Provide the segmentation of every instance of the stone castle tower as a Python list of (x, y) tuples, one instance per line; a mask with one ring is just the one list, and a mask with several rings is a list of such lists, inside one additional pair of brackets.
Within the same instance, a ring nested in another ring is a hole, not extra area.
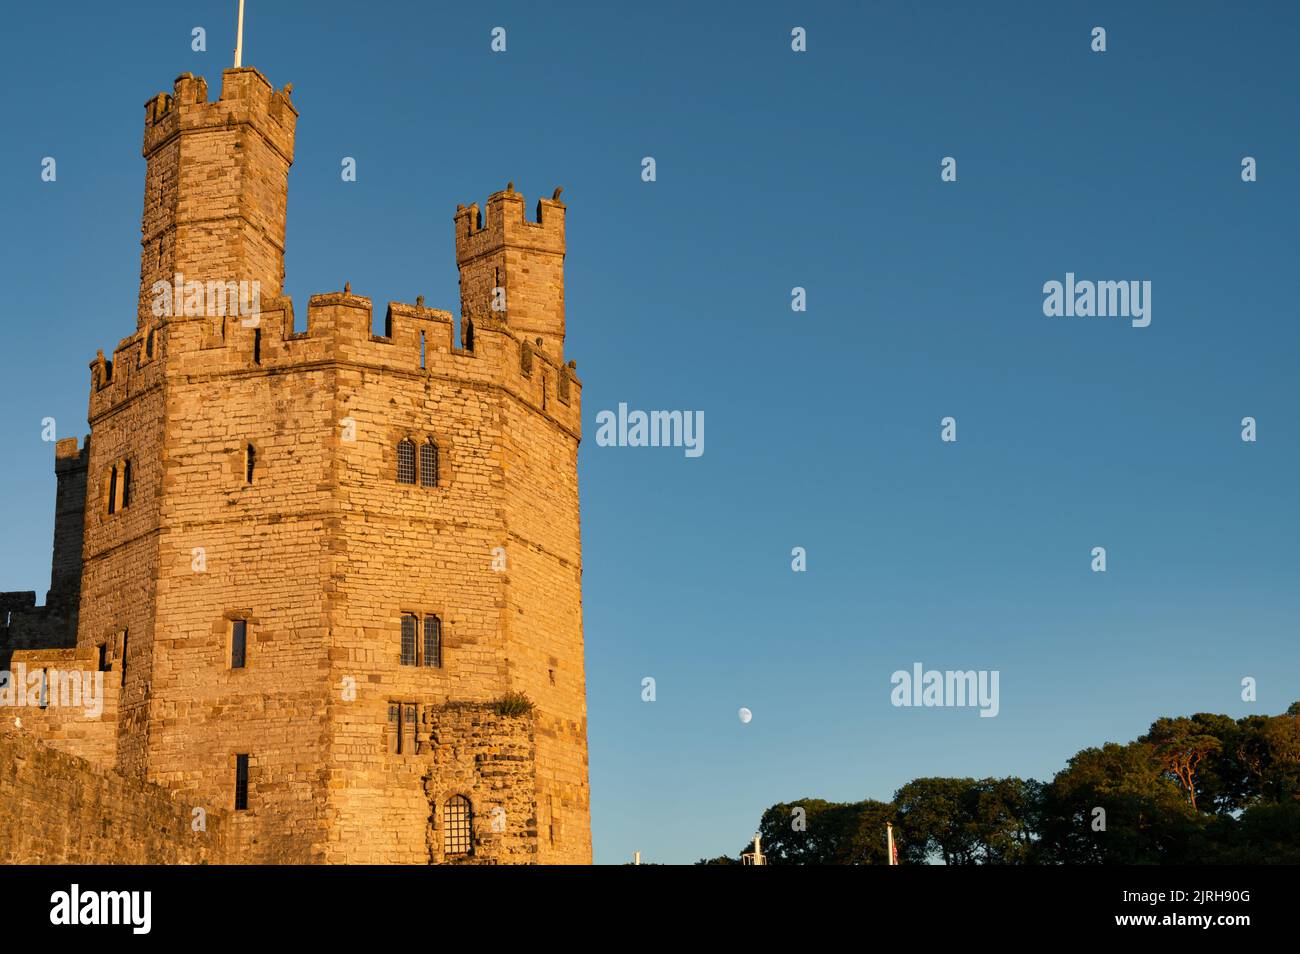
[[(58, 443), (59, 503), (51, 592), (45, 608), (35, 608), (33, 594), (0, 594), (0, 643), (13, 666), (105, 672), (105, 711), (93, 722), (52, 705), (24, 710), (24, 731), (130, 779), (163, 786), (184, 803), (221, 817), (224, 861), (298, 863), (591, 862), (577, 471), (581, 385), (564, 355), (565, 205), (556, 197), (539, 201), (532, 219), (512, 186), (454, 214), (462, 319), (422, 304), (388, 304), (383, 335), (373, 335), (372, 302), (349, 289), (310, 298), (305, 331), (296, 331), (292, 301), (282, 296), (287, 185), (297, 117), (288, 88), (277, 92), (255, 68), (225, 69), (219, 99), (210, 102), (206, 82), (187, 73), (146, 104), (140, 294), (134, 332), (92, 363), (88, 442)], [(239, 285), (261, 290), (255, 315)], [(181, 291), (162, 308), (166, 285)]]

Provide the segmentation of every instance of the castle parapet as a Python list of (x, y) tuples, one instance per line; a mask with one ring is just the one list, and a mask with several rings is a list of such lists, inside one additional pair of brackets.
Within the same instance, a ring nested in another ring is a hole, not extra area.
[(218, 100), (209, 102), (206, 79), (186, 73), (176, 78), (173, 93), (160, 92), (145, 103), (145, 126), (142, 153), (147, 157), (178, 132), (245, 124), (255, 127), (287, 161), (292, 161), (297, 113), (290, 100), (290, 86), (277, 92), (259, 71), (250, 66), (223, 70), (221, 95)]
[(557, 189), (553, 198), (539, 200), (536, 207), (536, 221), (529, 221), (525, 214), (525, 197), (511, 186), (492, 194), (487, 201), (485, 218), (477, 203), (458, 207), (454, 218), (457, 262), (463, 264), (503, 246), (509, 245), (563, 255), (565, 250), (565, 204), (558, 199), (561, 190)]

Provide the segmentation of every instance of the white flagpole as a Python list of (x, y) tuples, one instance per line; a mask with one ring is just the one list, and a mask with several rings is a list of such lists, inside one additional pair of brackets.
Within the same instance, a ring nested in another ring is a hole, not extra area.
[(892, 823), (887, 822), (887, 864), (891, 866), (895, 864), (894, 843), (892, 827)]
[(238, 13), (237, 42), (235, 50), (234, 63), (234, 68), (240, 68), (242, 64), (243, 29), (244, 15), (244, 0), (239, 0)]

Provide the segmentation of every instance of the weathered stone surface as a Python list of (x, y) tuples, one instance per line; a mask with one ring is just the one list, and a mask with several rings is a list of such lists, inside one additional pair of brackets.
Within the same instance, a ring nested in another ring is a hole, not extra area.
[(44, 745), (30, 734), (0, 726), (0, 863), (101, 864), (197, 864), (226, 862), (224, 838), (226, 819), (222, 812), (209, 812), (202, 818), (180, 797), (161, 786), (126, 779), (114, 771)]
[[(591, 857), (577, 479), (581, 384), (563, 356), (564, 204), (542, 199), (537, 223), (526, 221), (523, 197), (511, 190), (492, 195), (481, 228), (476, 205), (455, 214), (462, 293), (461, 333), (449, 311), (389, 303), (385, 336), (372, 335), (372, 301), (348, 290), (310, 298), (305, 331), (295, 332), (293, 302), (281, 296), (287, 186), (297, 112), (255, 69), (225, 70), (221, 99), (208, 103), (206, 81), (186, 75), (146, 105), (146, 178), (137, 330), (91, 364), (90, 441), (59, 442), (59, 509), (50, 600), (40, 609), (24, 594), (0, 594), (17, 606), (0, 648), (27, 665), (55, 665), (33, 651), (76, 647), (66, 665), (97, 669), (102, 652), (108, 685), (100, 729), (30, 706), (22, 721), (30, 733), (140, 785), (159, 782), (187, 803), (225, 817), (221, 860), (240, 862), (423, 863), (448, 861), (589, 863)], [(239, 314), (154, 314), (155, 284), (179, 273), (188, 281), (261, 284), (261, 311), (254, 323)], [(442, 618), (442, 666), (401, 665), (402, 614)], [(453, 793), (472, 801), (475, 847), (469, 857), (445, 858), (441, 812)], [(438, 445), (437, 486), (397, 482), (398, 444), (404, 440)], [(389, 705), (417, 706), (414, 750), (392, 752)], [(512, 719), (490, 705), (510, 691), (527, 693), (535, 711)], [(247, 666), (230, 668), (233, 620), (248, 621)], [(236, 756), (249, 755), (248, 809), (235, 810)], [(130, 466), (130, 500), (110, 508), (113, 468)], [(504, 810), (506, 829), (492, 830), (495, 808)]]

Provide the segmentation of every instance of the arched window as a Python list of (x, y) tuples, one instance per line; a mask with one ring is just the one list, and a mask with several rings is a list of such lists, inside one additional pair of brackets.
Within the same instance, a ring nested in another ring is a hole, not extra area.
[(416, 480), (415, 445), (410, 439), (404, 439), (397, 445), (397, 482), (407, 484), (415, 484)]
[(455, 795), (447, 800), (444, 807), (444, 851), (447, 856), (469, 854), (472, 850), (472, 811), (470, 801), (462, 795)]
[(424, 666), (441, 667), (441, 625), (440, 618), (435, 615), (427, 615), (424, 619), (424, 631), (423, 662)]
[(438, 466), (439, 460), (437, 444), (430, 440), (420, 446), (420, 485), (426, 487), (436, 487), (438, 483)]

